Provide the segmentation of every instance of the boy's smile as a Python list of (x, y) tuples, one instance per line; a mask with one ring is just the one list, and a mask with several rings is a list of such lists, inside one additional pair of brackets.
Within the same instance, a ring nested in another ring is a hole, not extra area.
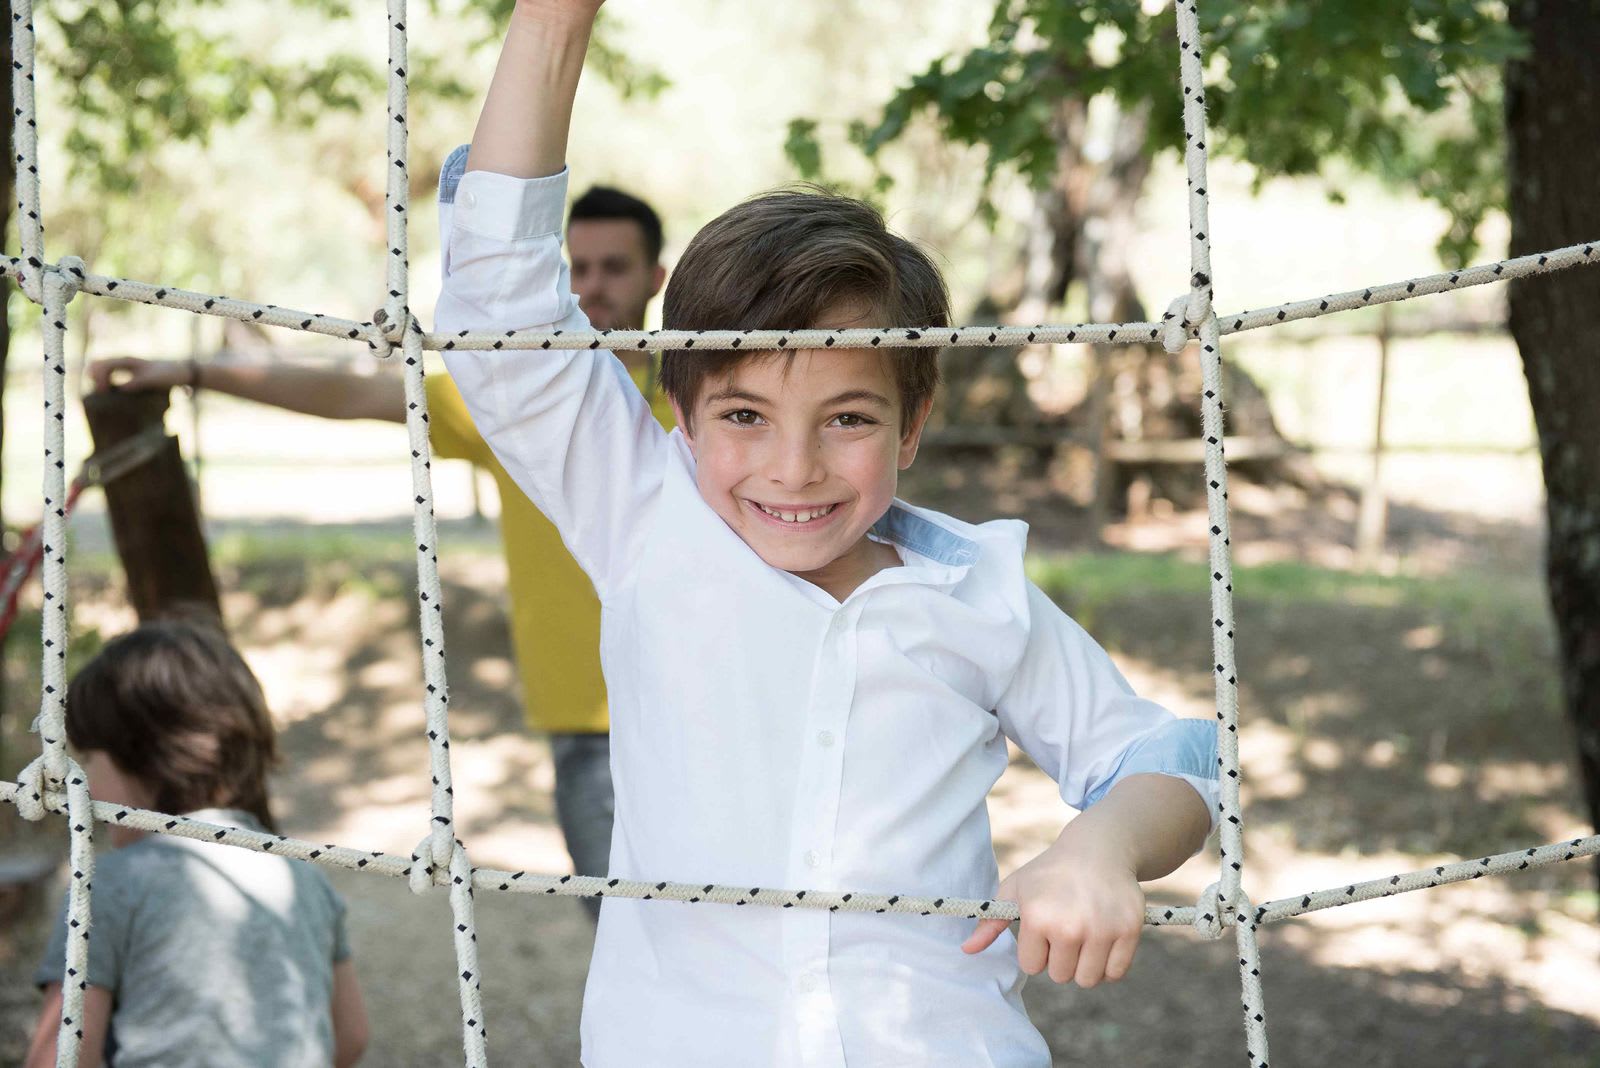
[(696, 461), (696, 478), (702, 498), (768, 564), (807, 579), (842, 600), (873, 573), (900, 562), (893, 550), (866, 537), (868, 529), (891, 507), (899, 473), (913, 462), (927, 410), (904, 417), (889, 353), (870, 350), (815, 349), (756, 356), (735, 364), (724, 377), (708, 381), (691, 414), (679, 411), (679, 421)]

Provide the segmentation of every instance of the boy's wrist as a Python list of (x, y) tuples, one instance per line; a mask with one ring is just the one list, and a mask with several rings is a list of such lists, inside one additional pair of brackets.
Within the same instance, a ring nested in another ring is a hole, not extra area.
[(1141, 856), (1131, 836), (1114, 832), (1113, 828), (1096, 826), (1097, 821), (1088, 820), (1081, 814), (1065, 827), (1051, 848), (1097, 865), (1105, 865), (1127, 870), (1136, 877), (1141, 864)]
[(516, 0), (510, 20), (510, 26), (539, 27), (562, 33), (587, 35), (592, 29), (598, 14), (599, 4), (565, 2), (554, 0)]

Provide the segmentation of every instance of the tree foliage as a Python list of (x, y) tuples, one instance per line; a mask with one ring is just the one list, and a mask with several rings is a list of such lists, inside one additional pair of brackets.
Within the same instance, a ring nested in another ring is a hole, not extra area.
[[(127, 195), (136, 191), (142, 159), (166, 140), (204, 142), (212, 131), (260, 111), (287, 125), (307, 126), (330, 112), (359, 112), (379, 106), (385, 91), (385, 71), (367, 55), (334, 50), (313, 61), (277, 62), (263, 56), (233, 34), (229, 9), (238, 10), (236, 0), (79, 0), (40, 6), (41, 32), (61, 45), (40, 48), (40, 62), (54, 70), (65, 89), (66, 146), (74, 173), (90, 175), (104, 193)], [(630, 60), (611, 41), (612, 25), (603, 19), (594, 43), (596, 70), (625, 94), (655, 95), (668, 84), (659, 72)], [(409, 79), (412, 94), (460, 100), (477, 90), (460, 76), (466, 58), (433, 56), (413, 41)], [(282, 0), (283, 19), (306, 19), (308, 36), (317, 24), (364, 18), (375, 35), (384, 32), (373, 4), (353, 13), (350, 0)], [(513, 0), (460, 0), (447, 12), (476, 20), (482, 31), (476, 42), (482, 48), (499, 39)], [(432, 0), (435, 14), (448, 5)]]
[[(1337, 199), (1343, 180), (1334, 160), (1415, 190), (1444, 207), (1452, 221), (1440, 244), (1441, 256), (1454, 264), (1475, 254), (1477, 232), (1487, 213), (1505, 202), (1500, 68), (1523, 49), (1520, 35), (1507, 25), (1502, 5), (1484, 0), (1422, 0), (1402, 5), (1375, 0), (1329, 2), (1210, 0), (1199, 8), (1207, 60), (1207, 100), (1214, 152), (1244, 160), (1260, 178), (1319, 175)], [(921, 116), (930, 117), (947, 140), (986, 149), (985, 202), (994, 177), (1012, 169), (1037, 186), (1048, 184), (1057, 161), (1055, 104), (1064, 98), (1113, 97), (1127, 111), (1149, 108), (1148, 152), (1180, 148), (1183, 136), (1173, 9), (1168, 4), (1153, 12), (1140, 0), (997, 0), (984, 45), (936, 60), (892, 95), (871, 119), (852, 124), (849, 139), (881, 168), (881, 152)], [(808, 178), (825, 170), (815, 122), (802, 118), (790, 123), (790, 160)]]

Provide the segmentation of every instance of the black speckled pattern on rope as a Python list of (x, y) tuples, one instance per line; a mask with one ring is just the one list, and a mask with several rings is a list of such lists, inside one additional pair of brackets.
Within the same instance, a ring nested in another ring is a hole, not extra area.
[[(1190, 228), (1190, 289), (1172, 301), (1162, 321), (939, 328), (908, 326), (830, 331), (617, 331), (426, 334), (409, 310), (406, 0), (388, 0), (387, 241), (385, 292), (372, 320), (362, 322), (91, 272), (77, 257), (46, 260), (40, 206), (31, 0), (11, 0), (14, 114), (20, 256), (0, 256), (0, 271), (43, 309), (44, 424), (42, 682), (38, 728), (42, 750), (13, 783), (0, 781), (0, 798), (31, 820), (64, 813), (70, 834), (69, 934), (57, 1065), (77, 1065), (90, 930), (94, 823), (98, 821), (407, 879), (415, 893), (447, 886), (454, 925), (465, 1063), (471, 1068), (488, 1065), (472, 903), (474, 890), (570, 897), (623, 897), (725, 905), (1016, 919), (1014, 902), (537, 874), (475, 867), (454, 831), (443, 613), (438, 573), (423, 362), (424, 350), (462, 348), (526, 349), (703, 350), (857, 347), (975, 347), (1160, 341), (1172, 353), (1199, 339), (1203, 377), (1201, 404), (1210, 535), (1211, 609), (1219, 746), (1221, 851), (1219, 877), (1191, 908), (1149, 907), (1147, 924), (1188, 925), (1209, 939), (1235, 928), (1248, 1064), (1268, 1068), (1266, 1017), (1257, 935), (1259, 926), (1316, 910), (1600, 854), (1600, 834), (1254, 904), (1244, 891), (1243, 817), (1239, 797), (1238, 706), (1220, 347), (1224, 335), (1363, 307), (1600, 262), (1597, 242), (1220, 317), (1212, 307), (1203, 67), (1195, 1), (1177, 3)], [(362, 342), (381, 355), (403, 358), (411, 459), (425, 714), (433, 791), (430, 826), (410, 859), (227, 827), (90, 800), (85, 775), (65, 751), (64, 699), (69, 610), (66, 596), (65, 309), (79, 292)]]

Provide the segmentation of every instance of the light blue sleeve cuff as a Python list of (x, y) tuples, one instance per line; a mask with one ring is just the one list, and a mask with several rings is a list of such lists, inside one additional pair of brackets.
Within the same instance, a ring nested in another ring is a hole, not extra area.
[(1176, 719), (1143, 736), (1125, 751), (1116, 768), (1085, 797), (1083, 807), (1087, 808), (1098, 802), (1121, 780), (1136, 774), (1155, 773), (1182, 778), (1200, 793), (1214, 827), (1219, 783), (1216, 727), (1214, 721), (1197, 719)]
[(441, 167), (438, 194), (439, 204), (453, 204), (459, 183), (465, 171), (470, 144), (463, 144), (456, 147), (445, 159)]
[(460, 145), (449, 154), (441, 167), (438, 195), (440, 204), (453, 206), (453, 226), (495, 239), (511, 241), (559, 233), (564, 215), (569, 172), (565, 167), (556, 174), (538, 178), (519, 178), (487, 171), (466, 171), (469, 145)]

